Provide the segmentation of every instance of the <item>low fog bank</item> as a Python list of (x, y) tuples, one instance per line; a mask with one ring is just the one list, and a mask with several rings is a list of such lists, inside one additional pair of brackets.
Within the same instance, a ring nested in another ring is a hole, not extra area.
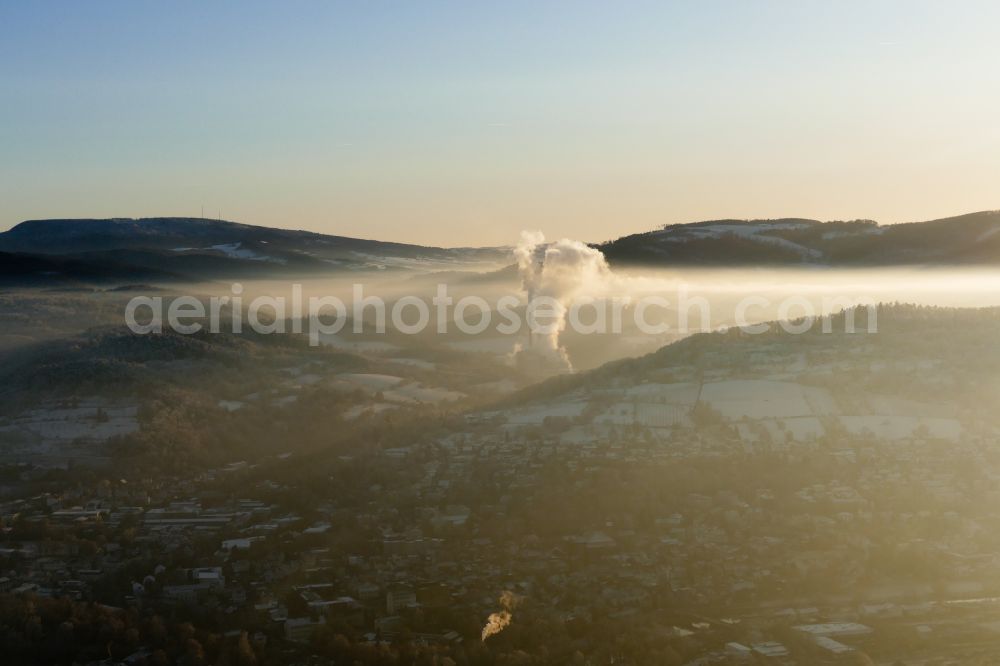
[[(427, 326), (418, 333), (406, 335), (411, 341), (514, 358), (530, 347), (536, 356), (549, 358), (552, 370), (587, 369), (618, 358), (641, 355), (690, 334), (704, 330), (837, 312), (847, 307), (872, 303), (902, 303), (947, 307), (987, 307), (1000, 305), (1000, 269), (901, 268), (852, 270), (812, 268), (790, 269), (648, 269), (610, 270), (597, 252), (569, 240), (547, 245), (539, 243), (528, 249), (518, 271), (513, 267), (499, 271), (431, 273), (403, 278), (374, 274), (337, 276), (294, 283), (286, 281), (249, 281), (240, 283), (245, 304), (260, 296), (291, 298), (296, 288), (304, 305), (312, 298), (334, 297), (345, 304), (348, 320), (331, 344), (347, 343), (354, 338), (385, 339), (401, 336), (394, 326), (392, 308), (402, 299), (423, 301), (431, 315)], [(542, 295), (556, 300), (555, 326), (543, 334), (531, 335), (525, 323), (515, 333), (503, 329), (498, 304), (505, 304), (523, 323), (528, 320), (527, 302)], [(455, 325), (455, 303), (472, 298), (476, 303), (464, 308), (462, 319), (472, 325), (487, 317), (491, 323), (481, 331), (460, 330)], [(207, 297), (232, 296), (232, 283), (188, 285), (188, 292)], [(375, 332), (376, 310), (368, 304), (356, 311), (359, 293), (363, 299), (377, 298), (385, 303), (386, 333)], [(400, 318), (412, 324), (419, 319), (413, 307), (405, 307)], [(442, 306), (449, 325), (444, 333), (436, 326)], [(566, 322), (572, 305), (578, 306), (577, 327)], [(359, 311), (364, 322), (359, 336), (352, 321)], [(450, 300), (446, 307), (434, 301), (444, 292)], [(614, 327), (616, 306), (621, 325)]]

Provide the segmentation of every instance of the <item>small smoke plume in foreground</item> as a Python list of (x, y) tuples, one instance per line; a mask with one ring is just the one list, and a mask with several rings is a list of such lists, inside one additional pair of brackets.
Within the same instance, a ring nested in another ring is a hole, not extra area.
[(517, 596), (512, 591), (504, 591), (501, 595), (499, 601), (501, 607), (500, 611), (490, 614), (482, 631), (482, 641), (503, 631), (511, 622), (513, 617), (512, 612), (519, 601)]
[[(572, 370), (565, 348), (560, 345), (559, 338), (566, 325), (566, 317), (573, 299), (581, 295), (598, 296), (607, 293), (612, 277), (611, 271), (602, 253), (581, 242), (565, 238), (546, 245), (544, 235), (538, 231), (522, 231), (520, 240), (514, 252), (519, 272), (529, 303), (536, 298), (551, 298), (555, 305), (556, 322), (549, 333), (539, 336), (532, 346), (533, 351), (556, 359), (568, 370)], [(519, 348), (515, 350), (515, 354), (524, 350)]]

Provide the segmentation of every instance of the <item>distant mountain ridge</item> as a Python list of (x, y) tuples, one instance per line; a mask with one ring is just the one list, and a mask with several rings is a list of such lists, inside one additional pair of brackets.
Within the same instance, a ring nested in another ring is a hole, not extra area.
[[(424, 273), (453, 271), (491, 263), (493, 268), (511, 264), (510, 248), (444, 248), (322, 234), (308, 231), (271, 228), (203, 218), (163, 217), (155, 218), (68, 219), (28, 220), (0, 234), (0, 281), (11, 284), (137, 280), (187, 280), (291, 276), (334, 271), (393, 270)], [(868, 220), (822, 222), (806, 218), (758, 220), (728, 219), (669, 225), (654, 231), (629, 235), (597, 245), (612, 265), (679, 266), (773, 266), (806, 264), (847, 267), (933, 264), (940, 265), (988, 265), (1000, 263), (1000, 211), (985, 211), (924, 222), (884, 225)]]
[[(509, 259), (509, 250), (502, 248), (442, 248), (329, 235), (306, 231), (254, 226), (229, 221), (198, 218), (163, 217), (159, 218), (65, 219), (31, 220), (23, 222), (0, 234), (0, 251), (19, 258), (0, 277), (11, 281), (21, 266), (21, 277), (28, 281), (42, 277), (91, 280), (100, 274), (100, 266), (114, 267), (113, 274), (162, 275), (194, 279), (253, 276), (276, 276), (338, 270), (443, 270), (484, 262), (499, 264)], [(62, 266), (64, 271), (50, 268), (53, 262)]]
[(613, 264), (668, 265), (771, 265), (812, 264), (836, 266), (867, 266), (919, 264), (966, 265), (1000, 263), (1000, 211), (985, 211), (924, 222), (882, 225), (870, 220), (822, 222), (803, 218), (788, 218), (765, 220), (719, 220), (666, 226), (659, 230), (626, 236), (597, 246)]

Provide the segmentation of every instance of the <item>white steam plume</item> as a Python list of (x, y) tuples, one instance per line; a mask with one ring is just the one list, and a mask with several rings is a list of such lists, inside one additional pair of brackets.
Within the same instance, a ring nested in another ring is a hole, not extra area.
[(544, 250), (545, 237), (541, 231), (525, 231), (521, 232), (520, 240), (515, 248), (514, 253), (518, 266), (519, 274), (522, 280), (522, 287), (527, 293), (529, 300), (533, 297), (543, 265), (543, 257), (539, 257), (539, 250)]
[[(533, 299), (544, 298), (552, 299), (551, 305), (555, 316), (555, 322), (547, 333), (538, 336), (536, 350), (556, 359), (569, 370), (572, 369), (565, 349), (559, 342), (560, 335), (566, 327), (566, 317), (574, 298), (584, 294), (593, 297), (603, 296), (608, 292), (613, 276), (603, 254), (581, 242), (564, 238), (556, 242), (545, 245), (544, 235), (537, 231), (523, 231), (520, 241), (514, 251), (523, 285), (530, 305)], [(515, 349), (515, 354), (522, 350)]]

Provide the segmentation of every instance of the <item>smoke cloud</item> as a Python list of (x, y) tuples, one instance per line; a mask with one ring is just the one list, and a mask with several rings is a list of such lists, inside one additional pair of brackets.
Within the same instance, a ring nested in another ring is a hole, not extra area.
[(488, 617), (487, 622), (482, 631), (482, 641), (501, 632), (511, 623), (513, 618), (512, 613), (519, 600), (517, 596), (511, 591), (503, 591), (499, 599), (501, 610), (492, 614)]
[[(565, 330), (567, 314), (574, 299), (584, 295), (597, 298), (607, 294), (612, 282), (612, 273), (602, 253), (581, 242), (565, 238), (546, 245), (544, 235), (539, 231), (523, 231), (514, 252), (522, 282), (529, 304), (545, 301), (546, 311), (553, 315), (554, 322), (548, 319), (544, 322), (546, 331), (532, 339), (532, 350), (555, 360), (568, 370), (573, 370), (565, 349), (560, 343), (560, 335)], [(515, 355), (525, 350), (519, 347), (515, 349)]]
[(544, 248), (545, 237), (541, 231), (525, 231), (521, 232), (520, 239), (514, 250), (514, 255), (517, 261), (519, 273), (522, 281), (522, 287), (527, 293), (529, 301), (531, 299), (537, 288), (544, 262)]

